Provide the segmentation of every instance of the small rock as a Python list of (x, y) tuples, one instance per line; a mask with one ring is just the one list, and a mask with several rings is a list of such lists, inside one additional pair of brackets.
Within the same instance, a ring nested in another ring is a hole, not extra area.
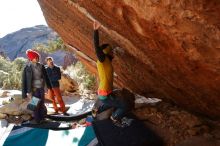
[(0, 96), (1, 97), (8, 97), (8, 93), (11, 93), (8, 91), (4, 91)]
[(33, 117), (31, 115), (27, 114), (26, 115), (22, 115), (21, 118), (25, 121), (27, 121), (31, 119)]
[(198, 131), (198, 130), (194, 128), (192, 129), (187, 130), (187, 133), (192, 136), (193, 136), (197, 135)]
[(157, 111), (157, 109), (155, 108), (150, 108), (151, 113), (156, 113)]
[(178, 115), (179, 113), (179, 111), (171, 111), (170, 114), (173, 115)]
[(0, 119), (4, 119), (8, 116), (6, 114), (0, 113)]
[(0, 113), (2, 113), (10, 115), (17, 115), (28, 114), (31, 112), (29, 111), (28, 113), (27, 107), (26, 109), (28, 102), (29, 101), (26, 101), (20, 98), (15, 98), (15, 100), (14, 100), (10, 103), (0, 108)]
[(199, 119), (193, 116), (187, 117), (188, 119), (185, 120), (185, 126), (186, 124), (189, 128), (197, 126), (202, 124), (200, 120), (199, 122)]
[(10, 115), (7, 119), (8, 123), (12, 123), (19, 124), (23, 122), (23, 118), (22, 120), (21, 116), (16, 116)]
[(206, 138), (213, 138), (213, 135), (212, 135), (208, 133), (204, 133), (203, 136)]

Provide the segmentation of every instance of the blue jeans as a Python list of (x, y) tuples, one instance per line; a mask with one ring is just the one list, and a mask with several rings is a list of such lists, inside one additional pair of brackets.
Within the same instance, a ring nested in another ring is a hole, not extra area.
[(103, 100), (99, 99), (98, 99), (99, 101), (97, 102), (100, 102), (100, 105), (98, 109), (98, 113), (100, 113), (110, 108), (114, 108), (114, 112), (112, 113), (112, 117), (117, 120), (119, 120), (124, 116), (126, 111), (127, 111), (127, 106), (124, 102), (119, 99), (117, 99), (113, 94), (109, 94), (111, 95), (108, 95), (106, 99)]

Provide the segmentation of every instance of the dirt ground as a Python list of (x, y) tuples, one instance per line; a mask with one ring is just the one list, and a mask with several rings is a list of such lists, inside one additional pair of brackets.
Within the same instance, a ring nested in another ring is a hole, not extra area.
[(220, 146), (220, 121), (215, 121), (198, 115), (194, 115), (190, 113), (171, 104), (163, 102), (161, 102), (156, 105), (143, 105), (138, 108), (136, 108), (134, 112), (137, 117), (145, 122), (146, 126), (147, 126), (158, 134), (164, 141), (166, 146), (204, 146)]

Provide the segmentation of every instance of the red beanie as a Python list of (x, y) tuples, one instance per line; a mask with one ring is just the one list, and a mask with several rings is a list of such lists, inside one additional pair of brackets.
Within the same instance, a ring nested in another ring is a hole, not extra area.
[(31, 61), (36, 58), (39, 58), (40, 57), (39, 53), (30, 49), (29, 48), (26, 52), (26, 54), (29, 60)]

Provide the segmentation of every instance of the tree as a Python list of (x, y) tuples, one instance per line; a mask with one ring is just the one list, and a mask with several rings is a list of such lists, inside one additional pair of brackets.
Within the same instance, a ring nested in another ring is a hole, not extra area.
[(40, 43), (35, 45), (36, 50), (42, 52), (49, 54), (55, 52), (59, 50), (63, 50), (66, 51), (67, 49), (63, 42), (63, 41), (59, 36), (57, 39), (52, 41), (48, 41), (48, 43), (46, 44), (42, 44)]
[(24, 67), (27, 60), (27, 59), (21, 57), (17, 58), (12, 62), (9, 60), (2, 57), (0, 57), (0, 86), (4, 89), (21, 89), (21, 81), (22, 71)]

